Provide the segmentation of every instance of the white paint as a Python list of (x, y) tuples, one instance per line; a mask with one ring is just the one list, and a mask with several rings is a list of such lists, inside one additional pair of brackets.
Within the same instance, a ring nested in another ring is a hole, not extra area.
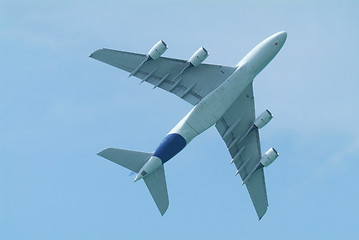
[(149, 55), (153, 60), (157, 59), (167, 50), (168, 46), (161, 40), (159, 41), (152, 47), (148, 53), (148, 57)]
[(245, 64), (247, 65), (250, 73), (255, 77), (258, 73), (262, 71), (267, 64), (273, 59), (285, 43), (287, 36), (286, 32), (282, 31), (275, 34), (269, 37), (260, 43), (245, 56), (236, 66), (239, 67)]
[(279, 155), (279, 154), (274, 148), (270, 148), (264, 155), (261, 159), (260, 162), (264, 167), (267, 167), (268, 166), (276, 160)]
[[(155, 156), (151, 156), (151, 157), (144, 165), (140, 170), (136, 176), (135, 180), (134, 180), (135, 182), (150, 174), (151, 173), (161, 166), (162, 166), (162, 162), (161, 159)], [(144, 171), (147, 173), (144, 175), (140, 174)]]
[(254, 120), (254, 125), (259, 129), (263, 128), (266, 125), (270, 122), (273, 117), (273, 115), (267, 110), (265, 111), (257, 117), (255, 121)]
[(185, 138), (187, 144), (195, 137), (216, 123), (224, 114), (233, 103), (252, 82), (254, 78), (274, 57), (278, 53), (285, 41), (287, 36), (286, 32), (279, 32), (269, 37), (259, 44), (240, 61), (237, 65), (237, 70), (224, 82), (216, 89), (209, 94), (198, 103), (170, 132), (179, 134)]
[(195, 67), (199, 65), (207, 58), (209, 54), (207, 50), (202, 47), (200, 47), (191, 57), (189, 61), (189, 62)]

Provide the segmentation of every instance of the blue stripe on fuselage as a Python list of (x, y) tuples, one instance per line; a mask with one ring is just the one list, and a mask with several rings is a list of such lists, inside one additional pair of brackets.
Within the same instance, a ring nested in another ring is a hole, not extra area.
[(161, 159), (162, 163), (166, 162), (173, 157), (178, 153), (186, 146), (186, 141), (181, 135), (174, 133), (167, 135), (163, 140), (159, 146), (155, 151), (153, 155)]

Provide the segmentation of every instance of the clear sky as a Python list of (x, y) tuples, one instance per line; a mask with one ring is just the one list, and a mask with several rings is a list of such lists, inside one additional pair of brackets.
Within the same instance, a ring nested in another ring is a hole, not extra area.
[[(223, 239), (352, 239), (358, 236), (359, 191), (358, 182), (359, 130), (358, 126), (359, 112), (358, 77), (359, 1), (159, 1), (96, 1), (74, 0), (53, 1), (35, 0), (0, 0), (0, 240), (28, 239), (45, 240), (82, 239)], [(211, 53), (205, 63), (234, 65), (259, 42), (272, 34), (284, 30), (288, 32), (287, 42), (277, 56), (255, 80), (254, 88), (257, 115), (267, 108), (276, 116), (261, 132), (262, 152), (273, 146), (281, 153), (277, 161), (265, 170), (269, 203), (269, 210), (259, 222), (245, 187), (241, 186), (241, 178), (234, 176), (236, 169), (230, 163), (230, 155), (214, 127), (191, 142), (190, 146), (165, 165), (170, 202), (167, 214), (161, 216), (143, 182), (134, 183), (129, 171), (100, 157), (95, 154), (108, 146), (152, 152), (166, 134), (192, 108), (189, 104), (172, 95), (133, 78), (126, 78), (129, 74), (88, 57), (94, 51), (102, 47), (145, 53), (161, 38), (170, 46), (164, 56), (187, 59), (202, 45)]]

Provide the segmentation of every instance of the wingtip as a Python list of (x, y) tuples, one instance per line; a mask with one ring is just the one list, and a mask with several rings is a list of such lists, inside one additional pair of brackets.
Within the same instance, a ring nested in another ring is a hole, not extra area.
[(161, 216), (165, 216), (164, 215), (167, 211), (169, 207), (169, 202), (168, 197), (166, 201), (163, 205), (158, 205), (156, 204), (159, 211), (161, 215)]
[(268, 207), (268, 206), (264, 209), (265, 210), (261, 212), (257, 212), (257, 213), (259, 220), (259, 221), (263, 218), (267, 211)]
[(97, 50), (93, 52), (89, 55), (90, 58), (94, 58), (95, 53), (100, 50)]
[(110, 149), (112, 148), (107, 148), (105, 149), (104, 149), (101, 151), (97, 153), (97, 155), (105, 158), (105, 153)]
[(164, 209), (159, 209), (160, 211), (161, 216), (165, 216), (164, 215), (168, 209), (169, 205), (169, 201), (167, 204), (168, 205), (163, 208)]
[(105, 48), (101, 48), (103, 49), (99, 49), (90, 54), (90, 56), (88, 57), (95, 59), (96, 59), (96, 54), (100, 52), (101, 51), (105, 50)]

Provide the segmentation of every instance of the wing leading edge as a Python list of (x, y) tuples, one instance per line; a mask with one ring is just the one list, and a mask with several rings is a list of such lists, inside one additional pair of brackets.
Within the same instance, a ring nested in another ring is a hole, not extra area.
[(232, 158), (231, 163), (234, 163), (237, 169), (236, 175), (239, 174), (245, 183), (259, 219), (263, 217), (267, 210), (268, 204), (265, 181), (263, 168), (258, 169), (250, 176), (251, 173), (259, 163), (261, 159), (261, 150), (260, 146), (259, 133), (257, 128), (252, 129), (255, 119), (255, 113), (253, 91), (252, 85), (250, 85), (234, 103), (216, 124), (217, 129), (225, 143), (229, 151)]

